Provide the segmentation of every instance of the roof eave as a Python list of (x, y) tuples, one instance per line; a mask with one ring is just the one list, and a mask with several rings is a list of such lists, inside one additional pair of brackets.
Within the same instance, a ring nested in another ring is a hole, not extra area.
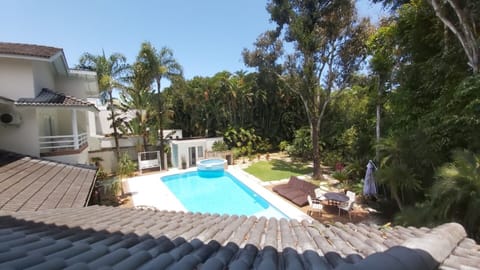
[(15, 101), (11, 99), (6, 97), (0, 96), (0, 103), (9, 104), (13, 104)]
[(15, 54), (0, 54), (0, 58), (23, 59), (21, 60), (37, 61), (48, 62), (52, 64), (54, 68), (57, 73), (66, 76), (68, 76), (69, 70), (63, 50), (61, 50), (54, 55), (50, 57), (49, 57), (32, 56)]
[(37, 107), (56, 108), (64, 108), (81, 109), (85, 109), (89, 111), (94, 111), (98, 112), (99, 110), (94, 104), (90, 105), (83, 105), (85, 106), (79, 105), (67, 105), (47, 104), (30, 104), (20, 103), (16, 103), (14, 104), (18, 107)]
[(68, 76), (69, 74), (69, 70), (65, 55), (64, 54), (63, 50), (61, 50), (47, 60), (50, 62), (51, 62), (58, 74), (65, 75), (63, 76)]
[(50, 62), (50, 58), (41, 57), (37, 56), (22, 55), (16, 54), (4, 54), (0, 53), (0, 58), (8, 58), (17, 59), (32, 60), (39, 61)]

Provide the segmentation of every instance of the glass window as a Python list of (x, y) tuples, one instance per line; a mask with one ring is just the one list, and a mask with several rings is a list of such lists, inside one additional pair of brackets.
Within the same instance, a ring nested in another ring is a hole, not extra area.
[(198, 146), (197, 149), (198, 154), (197, 152), (197, 154), (199, 158), (204, 157), (203, 148), (202, 146)]

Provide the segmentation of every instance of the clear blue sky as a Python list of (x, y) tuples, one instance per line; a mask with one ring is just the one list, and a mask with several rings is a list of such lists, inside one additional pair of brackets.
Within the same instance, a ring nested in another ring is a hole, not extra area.
[[(272, 27), (269, 22), (269, 15), (265, 8), (268, 0), (143, 0), (139, 1), (129, 0), (3, 0), (2, 4), (2, 16), (0, 16), (0, 40), (4, 42), (16, 42), (43, 45), (63, 48), (70, 67), (75, 67), (81, 54), (87, 52), (100, 55), (103, 49), (107, 55), (118, 51), (126, 56), (129, 63), (133, 62), (143, 41), (149, 41), (158, 49), (164, 46), (171, 48), (177, 61), (183, 66), (185, 76), (188, 80), (195, 76), (211, 76), (218, 72), (225, 70), (233, 72), (247, 68), (243, 64), (241, 54), (242, 48), (251, 48), (258, 35)], [(359, 15), (378, 17), (381, 9), (364, 0), (360, 0)]]

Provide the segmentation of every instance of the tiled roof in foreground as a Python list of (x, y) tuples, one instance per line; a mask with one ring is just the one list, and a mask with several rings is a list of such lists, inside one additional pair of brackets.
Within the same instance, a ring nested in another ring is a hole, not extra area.
[(48, 59), (62, 51), (62, 49), (53, 47), (37, 45), (28, 44), (14, 43), (0, 42), (0, 54), (28, 56), (44, 58)]
[(96, 109), (94, 104), (72, 96), (65, 95), (62, 93), (58, 93), (44, 87), (39, 94), (34, 98), (21, 98), (16, 101), (14, 105), (21, 106), (45, 106), (58, 107), (62, 106), (65, 107), (91, 107)]
[(87, 205), (95, 181), (96, 169), (89, 168), (60, 163), (31, 157), (6, 151), (0, 150), (0, 211), (22, 211), (74, 207), (82, 207)]
[(374, 225), (335, 223), (327, 226), (316, 222), (248, 217), (210, 215), (95, 206), (85, 208), (55, 209), (32, 212), (0, 213), (0, 269), (65, 269), (262, 269), (390, 269), (437, 269), (440, 262), (440, 269), (476, 269), (480, 264), (480, 246), (466, 236), (462, 226), (455, 223), (444, 224), (433, 229), (424, 228), (402, 227), (385, 228)]

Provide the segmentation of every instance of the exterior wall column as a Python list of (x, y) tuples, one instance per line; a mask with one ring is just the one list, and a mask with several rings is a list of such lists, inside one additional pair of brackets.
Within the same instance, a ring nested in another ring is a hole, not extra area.
[(72, 112), (72, 132), (73, 137), (74, 149), (79, 149), (79, 143), (78, 132), (77, 117), (77, 113), (76, 109), (73, 109)]

